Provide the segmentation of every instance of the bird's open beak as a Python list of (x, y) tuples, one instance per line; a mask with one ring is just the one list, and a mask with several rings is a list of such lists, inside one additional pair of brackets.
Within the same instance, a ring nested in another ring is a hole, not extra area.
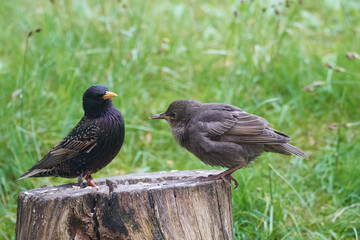
[(119, 96), (118, 95), (112, 92), (106, 91), (103, 97), (101, 97), (105, 100), (113, 97)]
[(159, 114), (153, 115), (149, 117), (151, 120), (156, 119), (166, 119), (168, 116), (165, 115), (165, 113), (161, 113)]

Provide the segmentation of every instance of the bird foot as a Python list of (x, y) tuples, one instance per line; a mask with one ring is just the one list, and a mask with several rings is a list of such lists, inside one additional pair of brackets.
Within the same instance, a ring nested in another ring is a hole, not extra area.
[(78, 186), (81, 188), (84, 188), (85, 187), (83, 182), (81, 181), (82, 182), (78, 182)]
[[(83, 175), (81, 174), (78, 178), (78, 186), (81, 188), (85, 188), (83, 180)], [(92, 187), (97, 187), (92, 181), (93, 178), (90, 176), (89, 176), (85, 178), (88, 185)]]
[(226, 177), (230, 178), (230, 183), (232, 179), (233, 183), (234, 182), (235, 187), (232, 189), (235, 190), (238, 186), (238, 182), (235, 178), (231, 176), (231, 174)]
[(228, 186), (231, 188), (231, 181), (233, 181), (235, 185), (234, 190), (238, 187), (238, 181), (233, 177), (230, 175), (233, 174), (238, 169), (246, 166), (248, 162), (246, 161), (244, 161), (244, 162), (240, 164), (228, 169), (229, 170), (224, 171), (219, 174), (215, 175), (208, 175), (208, 177), (199, 177), (196, 179), (200, 179), (208, 181), (220, 179), (221, 178), (226, 184)]
[(205, 181), (211, 181), (221, 179), (225, 182), (225, 184), (231, 188), (231, 181), (233, 181), (235, 185), (235, 188), (234, 186), (233, 190), (237, 188), (238, 186), (238, 181), (234, 178), (230, 175), (232, 174), (224, 175), (223, 173), (219, 173), (221, 174), (213, 175), (211, 174), (206, 177), (198, 177), (197, 179)]
[(87, 182), (89, 186), (93, 187), (97, 187), (97, 185), (96, 185), (92, 182), (92, 178), (86, 178), (86, 182)]
[(84, 188), (85, 187), (83, 182), (83, 178), (82, 173), (79, 177), (78, 175), (78, 185), (80, 188)]

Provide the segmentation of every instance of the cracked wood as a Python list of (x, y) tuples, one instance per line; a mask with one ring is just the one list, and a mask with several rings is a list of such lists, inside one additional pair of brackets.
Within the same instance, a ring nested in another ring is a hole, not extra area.
[(73, 184), (41, 188), (20, 192), (18, 200), (18, 211), (16, 233), (16, 239), (139, 239), (192, 239), (234, 239), (231, 203), (231, 189), (221, 180), (204, 182), (195, 178), (212, 174), (216, 174), (220, 171), (211, 171), (180, 171), (133, 174), (96, 180), (95, 183), (100, 187), (80, 189)]

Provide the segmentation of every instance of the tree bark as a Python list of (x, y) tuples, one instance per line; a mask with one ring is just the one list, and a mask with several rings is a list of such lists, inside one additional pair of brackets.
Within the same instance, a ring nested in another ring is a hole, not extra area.
[(140, 173), (95, 180), (96, 188), (79, 188), (74, 184), (69, 184), (58, 186), (46, 187), (20, 192), (18, 199), (18, 209), (16, 231), (16, 239), (35, 239), (39, 240), (44, 239), (136, 239), (142, 240), (153, 239), (187, 239), (191, 240), (204, 239), (234, 239), (231, 203), (231, 189), (222, 180), (210, 181), (197, 180), (196, 177), (219, 173), (219, 171), (172, 171), (170, 172)]

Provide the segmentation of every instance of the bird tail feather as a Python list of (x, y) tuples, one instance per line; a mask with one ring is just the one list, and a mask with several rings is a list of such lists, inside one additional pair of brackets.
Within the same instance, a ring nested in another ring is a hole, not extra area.
[(22, 179), (34, 176), (40, 173), (48, 171), (47, 169), (33, 169), (35, 170), (31, 170), (25, 173), (18, 179), (16, 181), (22, 180)]
[(265, 151), (271, 152), (275, 152), (285, 154), (293, 154), (304, 159), (309, 159), (308, 155), (299, 149), (294, 146), (291, 145), (287, 143), (285, 144), (269, 144), (265, 145)]

